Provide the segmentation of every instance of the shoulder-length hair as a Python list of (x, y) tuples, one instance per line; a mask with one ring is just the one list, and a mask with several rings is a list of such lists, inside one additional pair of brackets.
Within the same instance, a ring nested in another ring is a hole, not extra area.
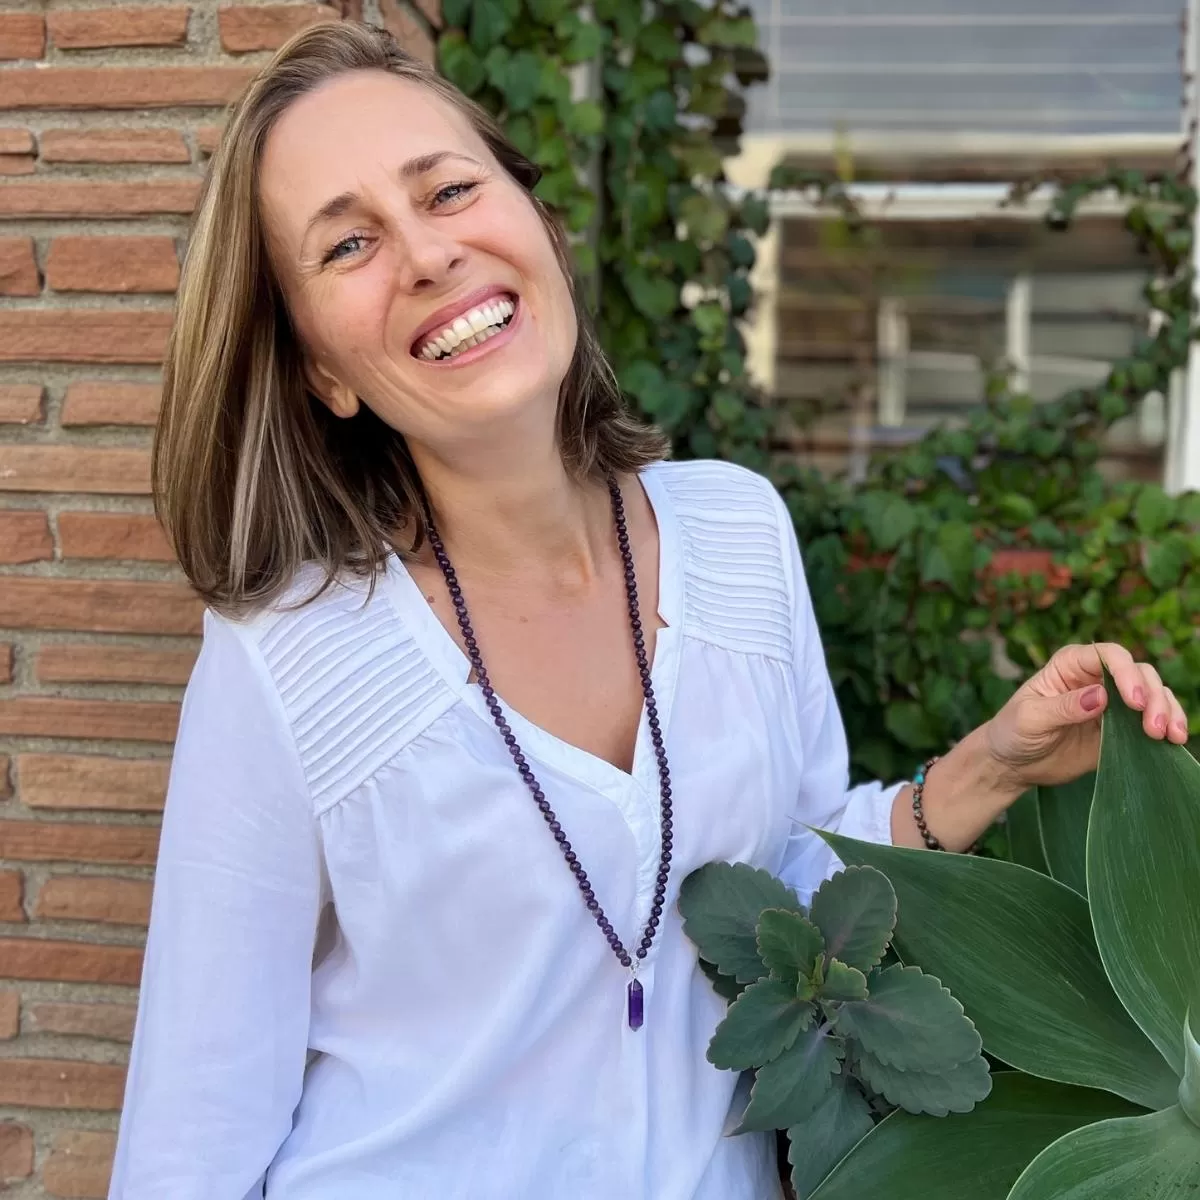
[(156, 510), (189, 581), (210, 606), (233, 615), (276, 599), (306, 563), (321, 567), (325, 585), (347, 573), (374, 579), (390, 552), (406, 554), (421, 545), (425, 531), (423, 489), (403, 437), (363, 406), (353, 419), (335, 418), (308, 388), (302, 367), (301, 349), (268, 257), (256, 179), (266, 138), (289, 104), (331, 78), (356, 70), (382, 70), (426, 88), (465, 115), (505, 171), (524, 188), (550, 236), (573, 295), (578, 324), (577, 346), (559, 395), (558, 438), (564, 461), (577, 479), (634, 471), (664, 457), (667, 443), (659, 432), (634, 420), (627, 412), (574, 280), (567, 237), (553, 213), (532, 192), (541, 170), (512, 145), (489, 114), (419, 60), (404, 52), (385, 30), (343, 21), (309, 28), (292, 38), (253, 80), (230, 114), (223, 137), (211, 161), (192, 223), (163, 374), (163, 402), (152, 455)]

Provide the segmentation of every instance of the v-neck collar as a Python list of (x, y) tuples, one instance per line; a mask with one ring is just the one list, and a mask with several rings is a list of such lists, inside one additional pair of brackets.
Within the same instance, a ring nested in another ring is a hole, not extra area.
[[(684, 581), (678, 523), (657, 465), (644, 469), (638, 476), (654, 515), (658, 534), (658, 614), (664, 625), (656, 634), (651, 676), (660, 723), (665, 735), (669, 728), (678, 671), (678, 654), (684, 606)], [(524, 751), (589, 786), (605, 791), (626, 789), (633, 782), (657, 792), (657, 770), (643, 703), (631, 772), (626, 772), (607, 760), (552, 734), (523, 716), (496, 693), (506, 717)], [(471, 664), (439, 619), (400, 557), (391, 555), (384, 581), (390, 598), (422, 653), (467, 706), (490, 725), (493, 719), (479, 687), (470, 681)]]

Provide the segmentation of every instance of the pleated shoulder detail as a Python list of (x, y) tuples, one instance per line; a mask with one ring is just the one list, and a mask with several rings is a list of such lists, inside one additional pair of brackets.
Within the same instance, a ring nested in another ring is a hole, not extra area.
[(656, 468), (678, 520), (685, 577), (684, 633), (730, 650), (792, 661), (793, 622), (788, 551), (781, 526), (782, 502), (770, 481), (744, 468), (715, 460), (663, 464)]
[(318, 815), (327, 810), (365, 781), (455, 702), (455, 697), (414, 642), (379, 589), (367, 600), (364, 588), (334, 588), (303, 608), (278, 614), (260, 638), (260, 650), (279, 691)]

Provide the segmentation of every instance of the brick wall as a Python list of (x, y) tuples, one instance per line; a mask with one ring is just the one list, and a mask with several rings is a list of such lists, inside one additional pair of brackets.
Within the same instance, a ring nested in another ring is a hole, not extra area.
[(0, 1192), (14, 1200), (105, 1197), (132, 1025), (161, 809), (180, 696), (196, 652), (201, 608), (173, 565), (148, 497), (148, 450), (159, 398), (158, 379), (188, 214), (227, 105), (260, 61), (291, 32), (312, 21), (361, 16), (388, 24), (409, 48), (430, 58), (439, 0), (339, 0), (335, 3), (254, 4), (48, 3), (0, 1), (0, 732)]

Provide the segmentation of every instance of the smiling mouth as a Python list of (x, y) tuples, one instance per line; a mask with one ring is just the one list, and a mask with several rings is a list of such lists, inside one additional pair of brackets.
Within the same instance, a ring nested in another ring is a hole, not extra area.
[(517, 310), (518, 298), (513, 294), (504, 294), (471, 309), (436, 333), (422, 337), (411, 350), (413, 357), (429, 362), (443, 362), (452, 360), (468, 350), (498, 335), (510, 324)]

